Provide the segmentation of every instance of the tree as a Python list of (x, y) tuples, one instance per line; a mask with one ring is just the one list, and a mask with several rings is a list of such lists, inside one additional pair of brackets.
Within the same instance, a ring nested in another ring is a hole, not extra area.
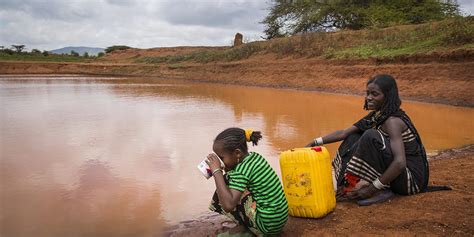
[(42, 52), (43, 57), (44, 56), (48, 56), (49, 54), (49, 52), (45, 50)]
[(1, 52), (9, 55), (13, 55), (15, 53), (12, 49), (8, 48), (5, 48), (1, 50)]
[(264, 31), (267, 39), (306, 32), (319, 31), (333, 31), (339, 29), (349, 29), (356, 30), (369, 27), (384, 27), (399, 24), (418, 24), (433, 20), (439, 20), (449, 17), (459, 15), (459, 6), (454, 1), (428, 0), (272, 0), (272, 4), (269, 15), (261, 22), (266, 25)]
[(117, 50), (123, 50), (131, 48), (129, 46), (121, 45), (115, 45), (113, 46), (108, 47), (104, 50), (106, 54), (107, 53), (110, 53)]
[(99, 52), (97, 56), (97, 57), (101, 57), (105, 55), (105, 53), (103, 52)]
[(88, 52), (84, 52), (83, 55), (83, 57), (88, 58), (89, 56)]
[(31, 53), (34, 54), (41, 54), (41, 51), (37, 49), (32, 49)]
[(75, 52), (77, 51), (71, 50), (70, 55), (74, 56), (75, 57), (79, 57), (79, 53)]
[(13, 49), (14, 48), (17, 53), (21, 53), (22, 51), (25, 47), (25, 45), (11, 45)]

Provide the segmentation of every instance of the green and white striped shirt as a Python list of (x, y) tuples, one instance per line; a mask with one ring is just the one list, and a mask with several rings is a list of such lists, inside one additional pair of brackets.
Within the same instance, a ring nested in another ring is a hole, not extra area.
[(288, 204), (280, 181), (275, 171), (261, 155), (255, 152), (251, 152), (233, 170), (229, 171), (229, 188), (235, 189), (243, 192), (248, 189), (256, 202), (256, 224), (258, 229), (265, 234), (276, 234), (281, 232), (288, 219)]

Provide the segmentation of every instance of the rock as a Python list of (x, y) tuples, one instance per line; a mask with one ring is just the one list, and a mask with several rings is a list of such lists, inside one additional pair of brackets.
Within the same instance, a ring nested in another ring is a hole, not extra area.
[(234, 42), (233, 46), (236, 47), (234, 46), (239, 46), (243, 44), (243, 35), (240, 33), (236, 33), (236, 34), (234, 38)]

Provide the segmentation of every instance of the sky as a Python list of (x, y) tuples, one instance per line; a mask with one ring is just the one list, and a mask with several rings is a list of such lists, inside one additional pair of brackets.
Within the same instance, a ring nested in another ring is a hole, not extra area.
[[(246, 41), (260, 40), (264, 35), (263, 31), (264, 25), (260, 23), (268, 13), (271, 0), (0, 0), (0, 46), (9, 47), (13, 44), (25, 44), (27, 52), (32, 49), (51, 50), (69, 46), (106, 47), (114, 45), (125, 45), (138, 48), (146, 48), (180, 46), (230, 46), (236, 33), (242, 33)], [(463, 13), (474, 15), (474, 0), (457, 0)]]

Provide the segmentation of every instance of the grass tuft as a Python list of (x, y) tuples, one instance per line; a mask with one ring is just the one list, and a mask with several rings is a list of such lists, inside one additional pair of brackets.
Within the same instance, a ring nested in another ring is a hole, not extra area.
[(10, 54), (2, 52), (0, 52), (0, 60), (7, 61), (34, 61), (55, 62), (87, 62), (91, 61), (91, 58), (79, 57), (72, 56), (70, 55), (66, 55), (50, 54), (46, 56), (45, 56), (41, 54), (19, 53)]

